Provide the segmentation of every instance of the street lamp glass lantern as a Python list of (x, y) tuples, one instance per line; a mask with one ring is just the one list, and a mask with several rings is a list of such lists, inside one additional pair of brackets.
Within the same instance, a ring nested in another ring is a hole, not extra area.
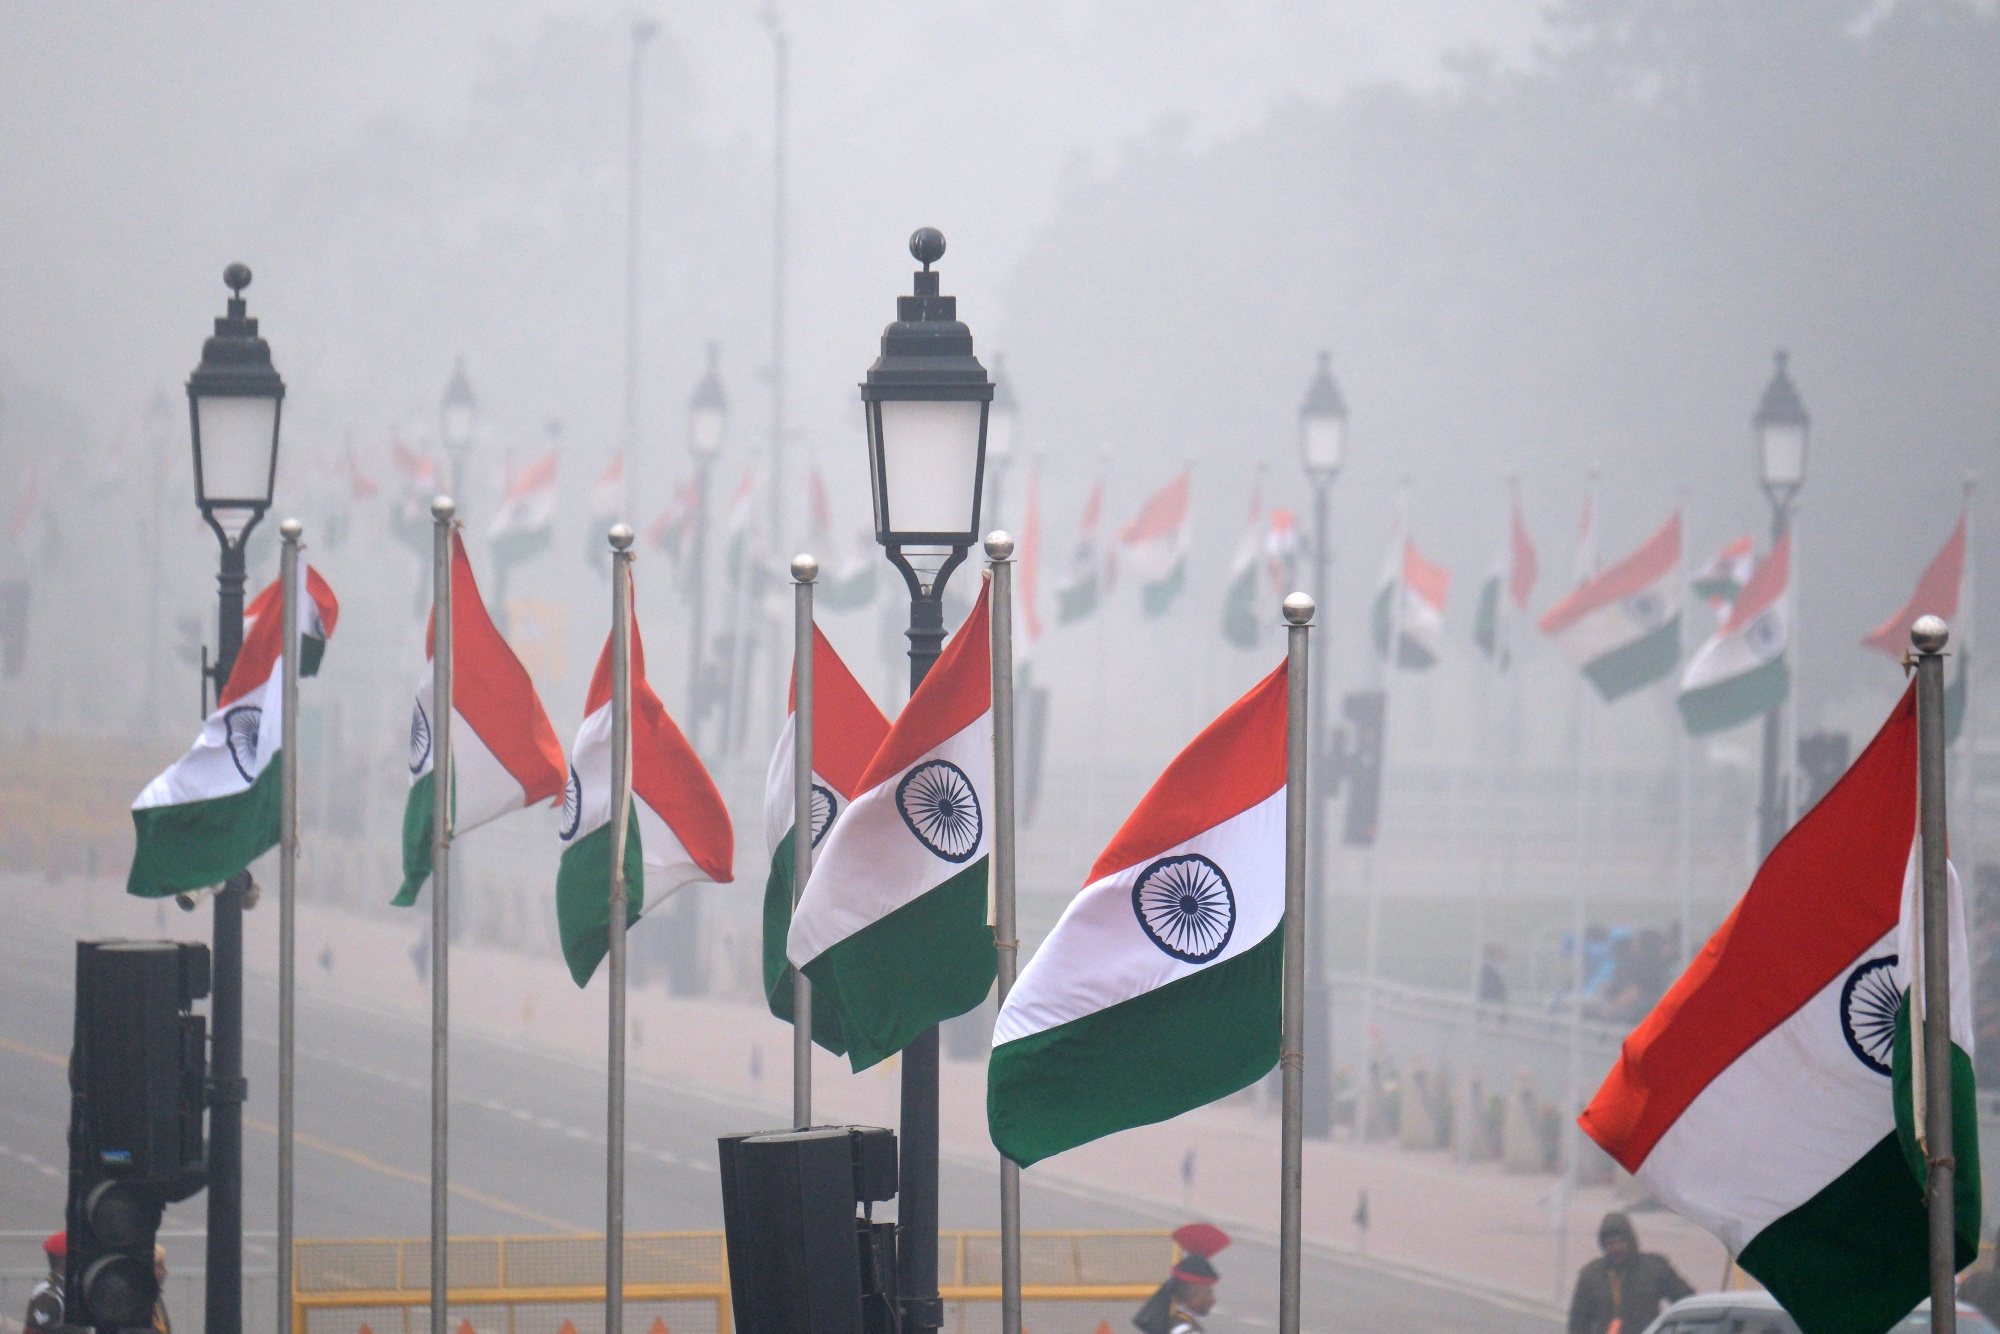
[(1753, 422), (1759, 449), (1760, 481), (1776, 502), (1787, 503), (1802, 487), (1806, 478), (1810, 421), (1788, 372), (1788, 353), (1776, 352), (1774, 374), (1766, 387)]
[(248, 317), (242, 291), (251, 282), (251, 271), (242, 264), (231, 264), (223, 276), (232, 293), (225, 316), (215, 320), (215, 333), (205, 341), (201, 361), (188, 379), (197, 506), (226, 543), (236, 544), (270, 505), (274, 483), (284, 385), (272, 364), (269, 346), (258, 334), (258, 320)]
[(945, 251), (944, 237), (927, 227), (911, 236), (910, 251), (925, 267), (915, 277), (915, 294), (898, 298), (898, 319), (884, 329), (881, 354), (862, 383), (877, 541), (886, 547), (968, 548), (977, 541), (989, 413), (995, 387), (974, 355), (971, 331), (956, 318), (955, 297), (939, 295), (939, 275), (930, 267)]
[(456, 362), (441, 403), (440, 431), (444, 445), (455, 457), (461, 456), (469, 449), (473, 436), (477, 405), (477, 400), (465, 371), (464, 362), (461, 356)]
[(1330, 371), (1330, 352), (1320, 351), (1317, 370), (1300, 409), (1300, 446), (1303, 463), (1308, 472), (1317, 478), (1331, 478), (1342, 466), (1347, 415), (1346, 406)]
[(689, 443), (692, 454), (701, 462), (710, 462), (718, 456), (724, 444), (727, 418), (727, 402), (719, 377), (719, 344), (710, 341), (707, 348), (708, 362), (704, 375), (698, 383), (690, 403)]

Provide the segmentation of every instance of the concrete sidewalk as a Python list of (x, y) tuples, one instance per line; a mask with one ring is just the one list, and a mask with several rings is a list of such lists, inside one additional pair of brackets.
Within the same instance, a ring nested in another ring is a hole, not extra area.
[[(1552, 1207), (1553, 1175), (1507, 1175), (1495, 1164), (1460, 1166), (1445, 1152), (1412, 1152), (1385, 1145), (1309, 1141), (1304, 1148), (1306, 1243), (1396, 1271), (1417, 1272), (1547, 1310), (1563, 1306), (1576, 1268), (1595, 1254), (1595, 1224), (1605, 1211), (1632, 1204), (1630, 1188), (1585, 1188), (1562, 1211)], [(1278, 1121), (1253, 1091), (1161, 1124), (1128, 1131), (1037, 1164), (1029, 1173), (1051, 1184), (1272, 1235), (1278, 1224)], [(773, 1125), (790, 1117), (790, 1029), (755, 1004), (677, 999), (648, 987), (629, 996), (629, 1062), (635, 1072), (766, 1110)], [(555, 1051), (601, 1070), (606, 1043), (603, 972), (586, 990), (574, 987), (560, 961), (467, 944), (452, 955), (452, 1027)], [(304, 904), (297, 935), (303, 1022), (313, 995), (336, 996), (428, 1019), (430, 997), (412, 962), (428, 910), (396, 918), (365, 918)], [(73, 880), (55, 893), (39, 882), (9, 877), (1, 890), (16, 909), (59, 918), (77, 933), (200, 936), (208, 918), (129, 899), (119, 886), (95, 881), (83, 895)], [(817, 1051), (814, 1072), (816, 1120), (896, 1125), (899, 1074), (893, 1059), (857, 1076), (838, 1058)], [(985, 1130), (985, 1064), (945, 1061), (940, 1092), (943, 1152), (966, 1161), (996, 1161)], [(1719, 1286), (1727, 1258), (1715, 1238), (1663, 1210), (1636, 1217), (1644, 1248), (1664, 1253), (1699, 1290)], [(275, 973), (277, 914), (269, 896), (246, 920), (246, 958), (256, 971)], [(1364, 1190), (1370, 1224), (1364, 1242), (1353, 1220)], [(1181, 1167), (1192, 1153), (1192, 1184), (1184, 1189)], [(1566, 1248), (1556, 1220), (1567, 1221)]]

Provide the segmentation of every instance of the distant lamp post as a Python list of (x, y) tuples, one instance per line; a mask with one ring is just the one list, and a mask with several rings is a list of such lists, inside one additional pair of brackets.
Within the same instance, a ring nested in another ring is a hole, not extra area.
[[(1810, 419), (1788, 371), (1789, 354), (1781, 349), (1774, 354), (1774, 370), (1752, 422), (1758, 450), (1759, 480), (1771, 507), (1771, 540), (1774, 546), (1789, 530), (1794, 503), (1806, 480)], [(1758, 815), (1760, 857), (1769, 854), (1789, 823), (1789, 801), (1781, 799), (1779, 767), (1782, 705), (1764, 714), (1761, 776)], [(1795, 624), (1788, 633), (1798, 632)]]
[(451, 494), (462, 504), (465, 499), (465, 467), (473, 439), (479, 403), (465, 371), (464, 360), (461, 355), (457, 360), (440, 404), (440, 439), (452, 466)]
[[(209, 672), (218, 698), (241, 649), (246, 571), (244, 542), (271, 503), (278, 449), (280, 413), (285, 387), (241, 293), (252, 281), (250, 268), (237, 262), (227, 267), (223, 277), (232, 294), (188, 381), (197, 506), (221, 543), (216, 661)], [(246, 1087), (242, 1072), (242, 916), (252, 879), (246, 871), (228, 880), (214, 896), (212, 964), (210, 1113), (205, 1328), (213, 1334), (241, 1333), (242, 1179), (241, 1113)]]
[(1003, 520), (1002, 504), (1004, 483), (1018, 446), (1018, 407), (1003, 357), (996, 354), (992, 373), (993, 395), (987, 416), (986, 457), (991, 476), (989, 502), (985, 507), (988, 527), (998, 526)]
[(691, 736), (697, 747), (707, 707), (705, 619), (705, 550), (711, 469), (724, 447), (729, 406), (719, 377), (719, 344), (712, 341), (707, 344), (707, 366), (689, 402), (688, 448), (695, 467), (695, 496), (690, 522), (689, 580), (692, 599), (688, 691)]
[[(1314, 487), (1313, 594), (1321, 606), (1330, 605), (1330, 492), (1343, 463), (1348, 414), (1346, 404), (1330, 371), (1331, 353), (1323, 350), (1299, 411), (1299, 445), (1302, 464)], [(1303, 1133), (1316, 1139), (1332, 1136), (1332, 1073), (1331, 994), (1326, 970), (1324, 854), (1315, 847), (1312, 856), (1312, 906), (1308, 918), (1304, 1040)], [(1334, 791), (1326, 761), (1329, 749), (1323, 709), (1313, 711), (1314, 756), (1321, 761), (1313, 790), (1324, 800)]]
[[(883, 330), (880, 354), (861, 385), (877, 540), (905, 580), (910, 596), (909, 650), (911, 690), (915, 690), (942, 652), (944, 585), (977, 539), (992, 382), (974, 355), (971, 331), (957, 319), (955, 297), (939, 295), (939, 275), (930, 268), (946, 252), (945, 236), (928, 226), (910, 236), (910, 252), (924, 267), (915, 277), (913, 295), (898, 298), (897, 319)], [(938, 1329), (944, 1317), (938, 1291), (938, 1129), (939, 1033), (934, 1026), (912, 1041), (901, 1054), (899, 1280), (905, 1334)]]

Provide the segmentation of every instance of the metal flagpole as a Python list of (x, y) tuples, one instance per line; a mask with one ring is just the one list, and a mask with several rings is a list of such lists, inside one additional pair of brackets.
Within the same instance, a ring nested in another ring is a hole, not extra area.
[[(1376, 869), (1379, 833), (1370, 841), (1363, 863), (1364, 889), (1367, 901), (1367, 920), (1361, 1044), (1361, 1086), (1356, 1129), (1357, 1142), (1367, 1145), (1375, 1109), (1375, 1019), (1378, 982), (1381, 924), (1381, 896)], [(1401, 478), (1392, 561), (1393, 575), (1385, 650), (1376, 657), (1383, 692), (1382, 775), (1386, 784), (1387, 762), (1387, 733), (1390, 716), (1390, 704), (1400, 648), (1408, 542), (1409, 477)]]
[(298, 840), (298, 665), (301, 522), (289, 517), (279, 526), (282, 539), (280, 569), (283, 671), (281, 687), (281, 791), (279, 883), (279, 1000), (277, 1268), (278, 1331), (287, 1334), (293, 1329), (293, 1247), (295, 1196), (295, 1118), (294, 1085), (295, 1062), (296, 926), (295, 913)]
[(433, 498), (433, 573), (432, 846), (431, 870), (432, 908), (431, 979), (432, 997), (431, 1076), (430, 1287), (429, 1331), (438, 1334), (447, 1329), (448, 1249), (448, 1073), (450, 853), (455, 782), (452, 747), (453, 665), (452, 564), (456, 506), (450, 497)]
[(1300, 1314), (1304, 993), (1306, 872), (1309, 814), (1309, 635), (1317, 604), (1303, 591), (1286, 595), (1281, 608), (1287, 625), (1287, 699), (1286, 902), (1284, 918), (1281, 1042), (1282, 1094), (1279, 1334), (1299, 1334)]
[(1978, 814), (1976, 695), (1974, 687), (1975, 654), (1978, 648), (1976, 616), (1976, 585), (1975, 506), (1977, 478), (1968, 474), (1963, 483), (1962, 515), (1965, 528), (1964, 558), (1957, 632), (1960, 643), (1958, 669), (1964, 702), (1960, 728), (1960, 760), (1961, 784), (1959, 819), (1966, 865), (1979, 866), (1981, 853)]
[(606, 1229), (605, 1250), (605, 1334), (622, 1334), (623, 1294), (626, 1049), (627, 889), (624, 866), (631, 802), (631, 573), (633, 530), (621, 522), (608, 531), (613, 563), (612, 688), (611, 860), (607, 907), (609, 984)]
[[(1459, 1113), (1453, 1131), (1455, 1161), (1469, 1163), (1479, 1117), (1479, 1100), (1475, 1095), (1481, 1083), (1477, 1075), (1481, 1027), (1482, 987), (1494, 853), (1491, 836), (1482, 839), (1475, 889), (1475, 907), (1467, 1011), (1465, 1061), (1457, 1103)], [(1477, 809), (1489, 816), (1496, 798), (1495, 771), (1495, 696), (1508, 671), (1509, 637), (1506, 623), (1512, 567), (1511, 505), (1504, 526), (1507, 556), (1499, 563), (1500, 584), (1497, 590), (1491, 675), (1482, 681), (1476, 697), (1474, 760), (1479, 776)], [(1510, 501), (1518, 479), (1510, 475), (1507, 489)]]
[[(794, 745), (794, 802), (792, 903), (795, 912), (809, 881), (814, 847), (814, 825), (812, 792), (814, 712), (814, 587), (819, 564), (811, 554), (796, 555), (790, 565), (795, 587)], [(793, 1127), (801, 1130), (812, 1125), (812, 985), (802, 971), (793, 969)]]
[(1927, 614), (1913, 624), (1910, 639), (1915, 650), (1919, 757), (1919, 808), (1922, 882), (1921, 887), (1922, 1021), (1925, 1152), (1928, 1166), (1926, 1193), (1929, 1224), (1930, 1328), (1933, 1334), (1954, 1334), (1956, 1329), (1953, 1086), (1950, 1026), (1950, 924), (1947, 853), (1944, 651), (1950, 635), (1944, 620)]
[[(995, 530), (983, 542), (992, 576), (989, 607), (991, 643), (994, 813), (992, 856), (993, 922), (996, 946), (998, 1003), (1003, 1008), (1018, 972), (1018, 932), (1016, 916), (1016, 843), (1012, 596), (1014, 540), (1007, 532)], [(1001, 1261), (1001, 1334), (1021, 1334), (1020, 1168), (1003, 1154), (1000, 1165)]]

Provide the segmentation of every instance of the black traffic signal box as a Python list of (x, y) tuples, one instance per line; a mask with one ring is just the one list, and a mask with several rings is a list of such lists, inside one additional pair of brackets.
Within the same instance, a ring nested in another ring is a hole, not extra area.
[(163, 1205), (189, 1197), (205, 1185), (206, 1020), (190, 1012), (193, 1002), (208, 995), (211, 959), (206, 945), (158, 941), (80, 941), (77, 945), (75, 1031), (70, 1067), (71, 1105), (65, 1296), (69, 1324), (105, 1330), (151, 1327), (158, 1291), (152, 1258)]

